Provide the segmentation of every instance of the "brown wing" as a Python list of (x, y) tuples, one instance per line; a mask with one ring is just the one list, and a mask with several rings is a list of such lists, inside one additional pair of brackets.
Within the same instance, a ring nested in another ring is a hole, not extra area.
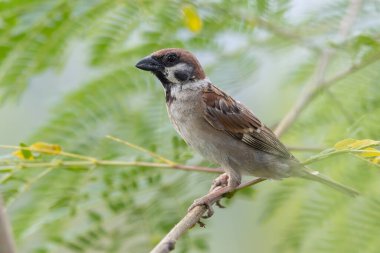
[(293, 157), (282, 143), (278, 139), (272, 131), (268, 128), (256, 117), (253, 114), (250, 110), (211, 84), (203, 90), (203, 100), (205, 104), (205, 118), (208, 123), (218, 130), (226, 132), (235, 138), (245, 143), (251, 147), (280, 157), (289, 158)]

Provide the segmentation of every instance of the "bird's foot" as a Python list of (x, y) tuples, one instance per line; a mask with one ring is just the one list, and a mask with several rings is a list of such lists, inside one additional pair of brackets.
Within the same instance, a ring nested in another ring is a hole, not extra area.
[(189, 207), (188, 212), (189, 212), (197, 206), (204, 206), (207, 208), (207, 212), (205, 216), (202, 217), (205, 218), (210, 218), (214, 213), (212, 206), (215, 202), (217, 204), (216, 205), (222, 208), (225, 207), (220, 204), (219, 200), (223, 197), (224, 194), (231, 191), (231, 187), (227, 186), (223, 187), (221, 187), (220, 186), (215, 188), (206, 195), (200, 198), (195, 200), (191, 206)]
[(213, 183), (209, 191), (211, 192), (212, 191), (216, 189), (214, 188), (221, 187), (226, 187), (228, 184), (229, 177), (227, 173), (224, 173), (220, 175), (215, 179), (214, 179)]
[[(227, 187), (228, 183), (229, 177), (227, 173), (223, 173), (215, 179), (214, 180), (212, 185), (210, 189), (210, 192), (216, 189), (216, 188), (220, 188)], [(225, 208), (225, 206), (221, 204), (220, 200), (221, 199), (217, 200), (215, 204), (220, 208)]]
[(207, 212), (206, 215), (202, 216), (202, 218), (211, 218), (214, 213), (213, 207), (212, 206), (214, 202), (209, 197), (209, 195), (206, 195), (200, 198), (195, 200), (192, 205), (188, 208), (188, 212), (189, 212), (193, 209), (198, 206), (204, 206), (207, 208)]
[(234, 190), (240, 184), (240, 180), (237, 180), (231, 181), (229, 177), (226, 173), (224, 173), (214, 180), (213, 184), (208, 194), (200, 198), (195, 200), (191, 206), (189, 207), (188, 212), (189, 212), (198, 206), (204, 206), (207, 208), (207, 212), (205, 216), (202, 217), (205, 218), (209, 218), (213, 215), (214, 211), (212, 207), (213, 204), (217, 204), (216, 205), (221, 208), (224, 208), (224, 206), (220, 204), (220, 200), (224, 195), (225, 194), (230, 192)]

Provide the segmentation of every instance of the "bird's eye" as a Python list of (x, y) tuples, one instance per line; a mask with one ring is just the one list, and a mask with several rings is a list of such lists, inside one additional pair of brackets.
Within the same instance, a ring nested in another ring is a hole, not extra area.
[(168, 63), (174, 63), (178, 60), (178, 56), (176, 54), (172, 53), (173, 54), (170, 54), (166, 57), (165, 61)]

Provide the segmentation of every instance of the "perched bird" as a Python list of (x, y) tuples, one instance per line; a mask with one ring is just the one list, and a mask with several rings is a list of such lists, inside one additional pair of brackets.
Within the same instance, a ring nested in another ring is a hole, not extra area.
[(214, 85), (206, 76), (202, 67), (196, 57), (187, 50), (175, 48), (169, 48), (157, 51), (139, 61), (135, 66), (143, 70), (152, 72), (160, 81), (165, 89), (167, 110), (171, 121), (174, 127), (186, 143), (210, 161), (221, 165), (225, 172), (215, 180), (215, 184), (219, 186), (217, 190), (213, 191), (194, 202), (190, 209), (198, 205), (206, 205), (211, 211), (211, 205), (224, 194), (233, 191), (241, 182), (242, 173), (270, 179), (280, 179), (290, 177), (298, 177), (320, 182), (346, 194), (353, 196), (359, 194), (354, 190), (337, 183), (322, 175), (305, 167), (292, 155), (271, 130), (267, 127), (245, 106)]

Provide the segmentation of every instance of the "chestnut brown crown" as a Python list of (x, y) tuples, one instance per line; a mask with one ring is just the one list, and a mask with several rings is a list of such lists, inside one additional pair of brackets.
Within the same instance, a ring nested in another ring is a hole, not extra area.
[(178, 48), (167, 48), (155, 52), (139, 61), (136, 65), (137, 68), (147, 71), (149, 71), (156, 75), (159, 80), (161, 81), (164, 86), (175, 84), (183, 84), (192, 81), (201, 80), (205, 79), (205, 74), (198, 60), (193, 54), (186, 50)]

